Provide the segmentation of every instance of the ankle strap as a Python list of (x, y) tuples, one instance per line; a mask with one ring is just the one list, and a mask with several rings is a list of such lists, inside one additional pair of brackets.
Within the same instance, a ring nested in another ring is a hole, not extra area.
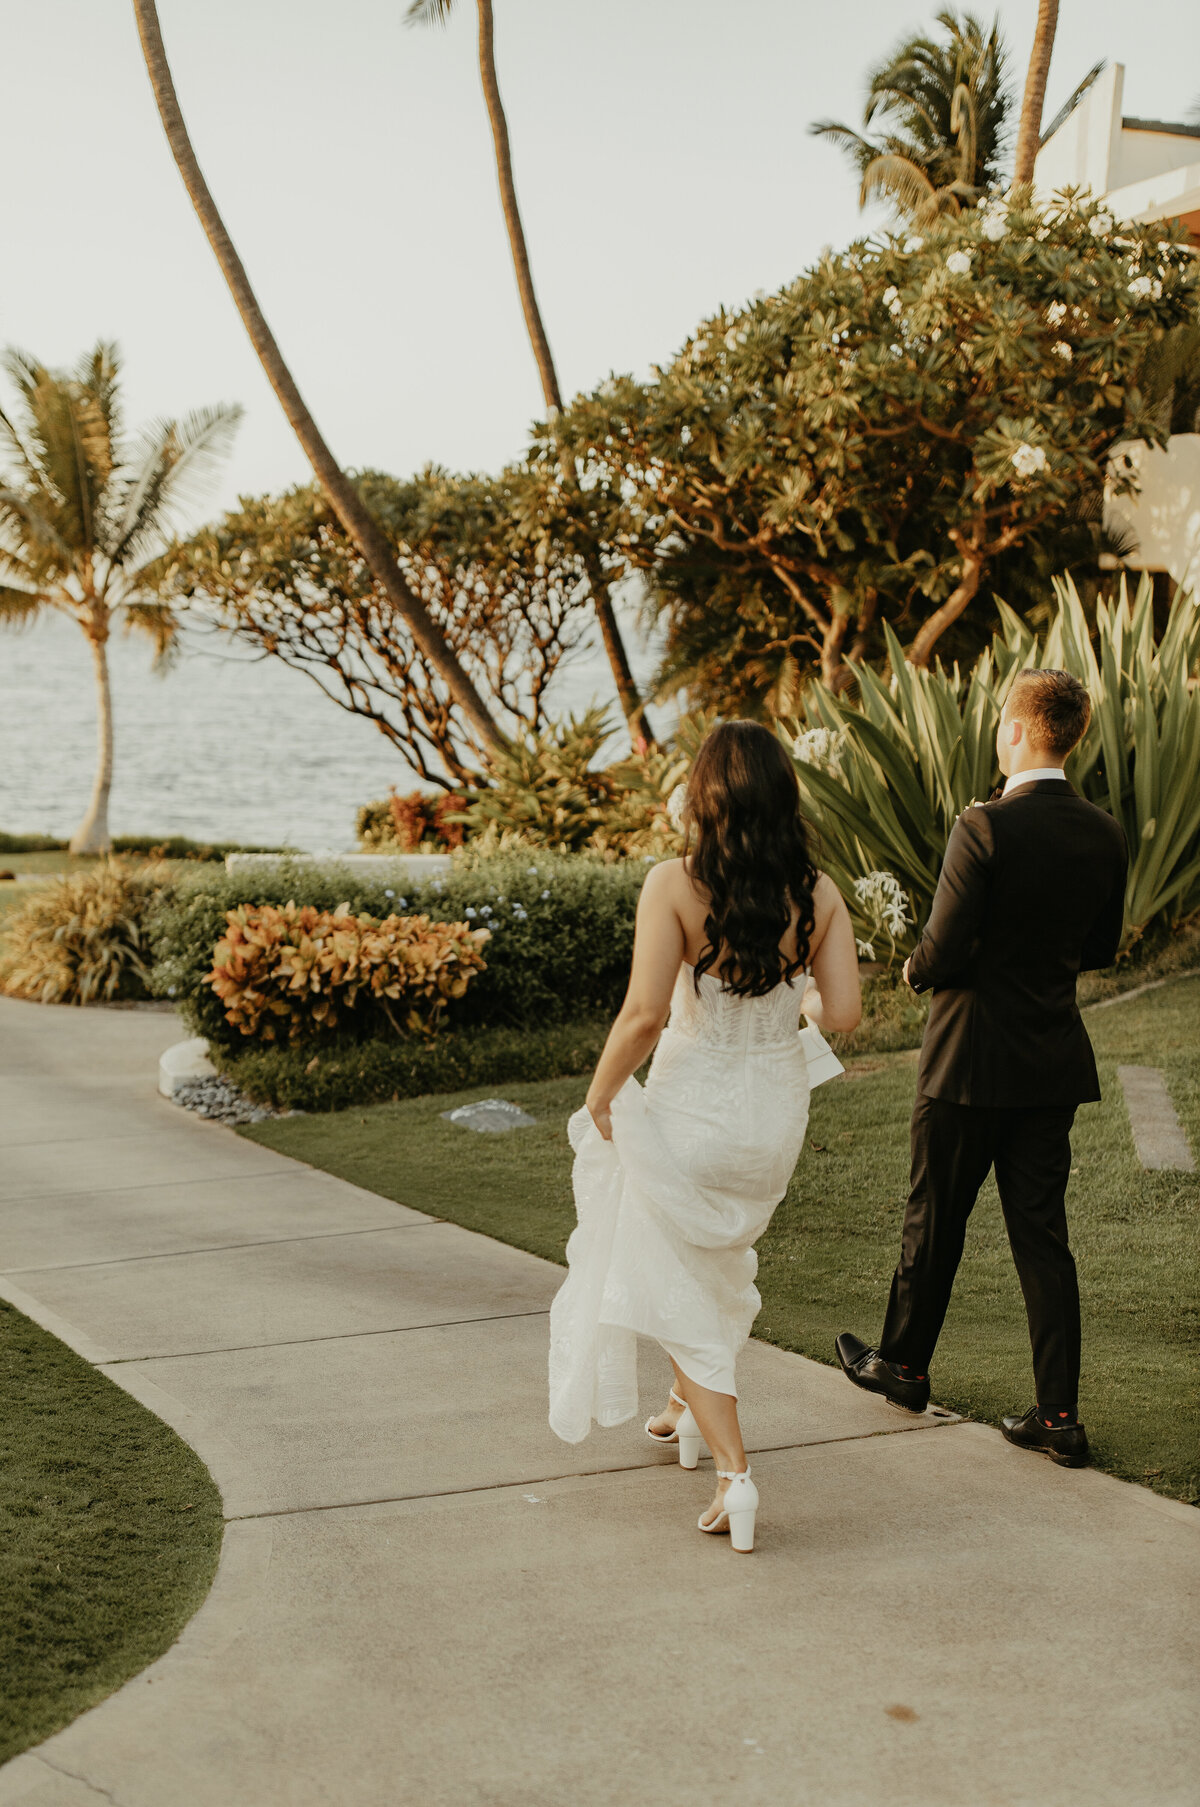
[(669, 1393), (670, 1401), (686, 1409), (686, 1401), (679, 1396), (672, 1388)]
[(730, 1480), (749, 1477), (751, 1473), (751, 1469), (748, 1463), (746, 1467), (743, 1471), (726, 1471), (716, 1470), (718, 1477), (723, 1479)]

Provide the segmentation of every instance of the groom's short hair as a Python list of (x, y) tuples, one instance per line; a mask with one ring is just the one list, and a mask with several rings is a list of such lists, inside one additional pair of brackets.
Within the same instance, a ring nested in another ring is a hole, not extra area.
[(1025, 725), (1031, 743), (1060, 758), (1069, 754), (1085, 733), (1091, 716), (1091, 701), (1087, 690), (1080, 680), (1067, 671), (1026, 669), (1018, 673), (1011, 686), (1005, 707), (1006, 719), (1019, 718)]

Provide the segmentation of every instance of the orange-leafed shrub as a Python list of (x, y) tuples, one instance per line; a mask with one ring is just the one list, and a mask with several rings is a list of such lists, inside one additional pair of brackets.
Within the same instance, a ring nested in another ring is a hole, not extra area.
[(294, 1046), (352, 1022), (378, 1034), (381, 1016), (395, 1032), (431, 1033), (448, 1002), (463, 995), (473, 974), (485, 968), (481, 950), (491, 931), (471, 928), (467, 923), (433, 921), (427, 917), (353, 915), (345, 904), (333, 912), (289, 904), (243, 905), (227, 913), (225, 933), (217, 943), (206, 981), (224, 1004), (226, 1019), (246, 1036), (267, 1042), (287, 1039)]
[(393, 790), (387, 798), (366, 804), (357, 812), (356, 827), (359, 844), (367, 851), (419, 852), (422, 848), (451, 852), (464, 844), (464, 824), (447, 819), (463, 808), (463, 797), (416, 791), (400, 795)]

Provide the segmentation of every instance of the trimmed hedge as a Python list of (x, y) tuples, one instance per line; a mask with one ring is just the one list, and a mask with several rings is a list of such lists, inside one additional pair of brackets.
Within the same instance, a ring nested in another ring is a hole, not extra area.
[(454, 1092), (476, 1085), (501, 1085), (518, 1080), (537, 1081), (589, 1073), (596, 1064), (610, 1025), (609, 1016), (541, 1028), (483, 1027), (443, 1033), (430, 1042), (397, 1038), (356, 1041), (344, 1038), (321, 1044), (319, 1050), (245, 1044), (238, 1050), (212, 1049), (221, 1072), (256, 1102), (315, 1112), (442, 1092)]
[(200, 871), (182, 874), (175, 891), (157, 913), (151, 931), (154, 994), (176, 999), (191, 1030), (219, 1048), (245, 1049), (248, 1041), (227, 1021), (220, 1001), (203, 981), (229, 910), (243, 904), (296, 902), (330, 910), (345, 902), (353, 912), (425, 914), (438, 921), (467, 921), (494, 931), (485, 951), (487, 968), (447, 1010), (447, 1027), (536, 1028), (616, 1013), (627, 985), (637, 901), (648, 866), (643, 860), (607, 864), (592, 859), (524, 851), (456, 859), (452, 871), (403, 890), (357, 873), (337, 876), (296, 865), (284, 865), (277, 875), (249, 876)]
[[(177, 835), (173, 836), (118, 836), (112, 838), (112, 851), (116, 853), (143, 853), (171, 859), (206, 861), (222, 861), (229, 852), (274, 852), (282, 850), (257, 847), (239, 843), (208, 843)], [(0, 832), (0, 854), (35, 852), (67, 851), (68, 841), (34, 834), (16, 835)]]

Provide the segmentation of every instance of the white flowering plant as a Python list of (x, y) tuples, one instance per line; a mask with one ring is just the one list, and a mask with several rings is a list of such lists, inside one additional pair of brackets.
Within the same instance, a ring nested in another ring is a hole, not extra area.
[[(1081, 556), (1088, 507), (1106, 483), (1111, 448), (1127, 437), (1163, 444), (1164, 424), (1137, 375), (1166, 332), (1195, 317), (1200, 297), (1200, 266), (1181, 232), (1158, 221), (1109, 230), (1088, 194), (1065, 194), (1043, 207), (1018, 192), (922, 222), (919, 233), (879, 233), (827, 254), (790, 286), (704, 321), (679, 354), (644, 383), (623, 377), (605, 395), (579, 398), (558, 424), (582, 464), (596, 458), (630, 487), (628, 504), (604, 529), (626, 565), (653, 572), (654, 609), (666, 640), (665, 683), (724, 713), (790, 714), (809, 671), (836, 687), (853, 680), (850, 661), (882, 654), (882, 621), (903, 619), (908, 657), (925, 667), (960, 617), (989, 597), (999, 562), (1027, 573), (1064, 568)], [(1111, 476), (1115, 489), (1137, 485), (1126, 469)]]
[(874, 870), (854, 880), (852, 913), (868, 925), (868, 935), (855, 937), (860, 957), (873, 961), (878, 958), (877, 947), (885, 936), (888, 942), (887, 965), (894, 961), (898, 947), (914, 926), (909, 898), (894, 875), (884, 870)]

